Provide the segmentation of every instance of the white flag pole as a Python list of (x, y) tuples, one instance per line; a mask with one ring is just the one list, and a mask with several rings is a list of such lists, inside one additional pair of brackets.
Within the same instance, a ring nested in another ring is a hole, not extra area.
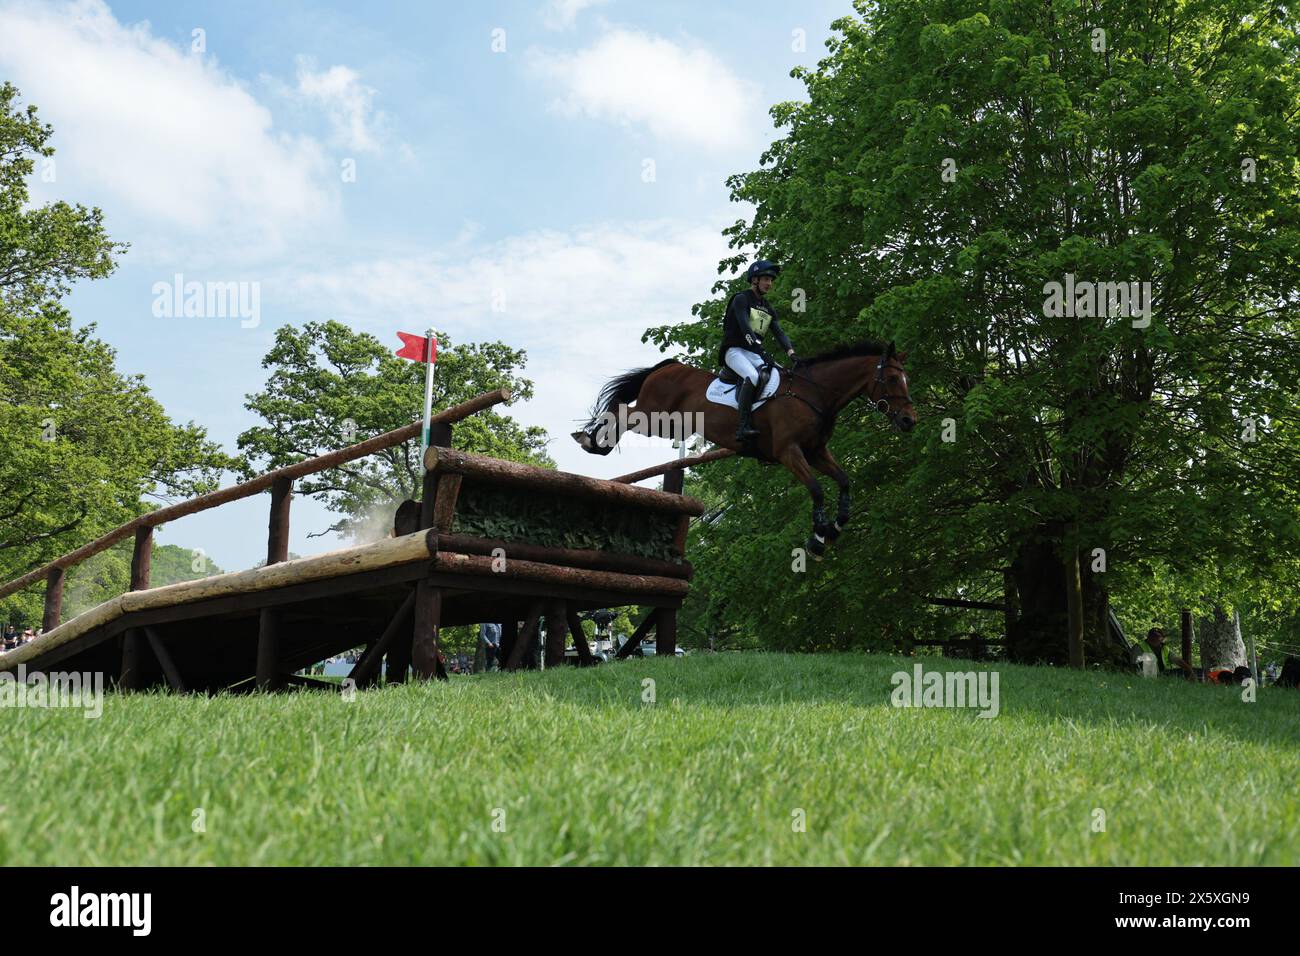
[(424, 461), (425, 453), (431, 443), (431, 427), (432, 399), (434, 368), (434, 331), (431, 327), (426, 332), (425, 354), (426, 368), (426, 382), (424, 406), (424, 422), (422, 431), (421, 462)]

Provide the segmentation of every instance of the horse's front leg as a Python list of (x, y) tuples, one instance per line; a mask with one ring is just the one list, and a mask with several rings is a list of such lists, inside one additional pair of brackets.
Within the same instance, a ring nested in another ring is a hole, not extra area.
[(850, 516), (850, 504), (849, 479), (847, 474), (833, 457), (825, 445), (808, 454), (808, 460), (812, 467), (833, 478), (839, 487), (837, 517), (828, 527), (826, 535), (828, 541), (835, 541), (848, 523)]
[(810, 466), (801, 449), (797, 445), (792, 445), (780, 454), (779, 459), (809, 491), (813, 504), (813, 531), (806, 544), (808, 550), (817, 561), (822, 559), (831, 526), (827, 520), (824, 509), (824, 493), (821, 485), (813, 475)]

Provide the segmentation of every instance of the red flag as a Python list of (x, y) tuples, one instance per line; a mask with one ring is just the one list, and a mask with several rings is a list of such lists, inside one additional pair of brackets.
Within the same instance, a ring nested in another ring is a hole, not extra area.
[[(436, 361), (437, 347), (436, 338), (428, 339), (424, 336), (419, 336), (401, 332), (396, 333), (404, 344), (402, 348), (396, 351), (396, 356), (422, 362), (427, 361)], [(426, 351), (431, 351), (431, 357), (426, 359)]]

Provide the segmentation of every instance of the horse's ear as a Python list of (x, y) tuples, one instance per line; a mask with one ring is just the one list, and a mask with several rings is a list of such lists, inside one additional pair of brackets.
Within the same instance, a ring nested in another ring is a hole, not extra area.
[(897, 357), (900, 362), (905, 362), (908, 354), (906, 351), (904, 351), (897, 354)]
[(888, 345), (888, 350), (886, 356), (886, 358), (892, 357), (896, 354), (895, 343), (891, 340)]

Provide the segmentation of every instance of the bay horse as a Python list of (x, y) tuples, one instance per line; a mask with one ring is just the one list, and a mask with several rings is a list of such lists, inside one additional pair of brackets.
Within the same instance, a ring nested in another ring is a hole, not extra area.
[[(611, 380), (602, 388), (590, 421), (571, 436), (589, 453), (605, 455), (611, 451), (627, 431), (683, 440), (702, 423), (703, 437), (717, 447), (728, 448), (766, 463), (781, 463), (809, 490), (813, 505), (813, 530), (806, 546), (817, 560), (824, 554), (826, 542), (836, 540), (850, 519), (849, 479), (826, 447), (840, 410), (863, 393), (900, 432), (909, 432), (917, 424), (904, 367), (907, 352), (897, 352), (893, 342), (862, 341), (797, 361), (791, 369), (781, 368), (779, 389), (753, 412), (751, 420), (761, 434), (744, 448), (735, 440), (739, 410), (708, 400), (706, 391), (717, 375), (668, 358), (652, 367), (631, 370)], [(839, 487), (837, 516), (832, 523), (825, 518), (823, 487), (813, 474), (813, 468), (833, 478)]]

